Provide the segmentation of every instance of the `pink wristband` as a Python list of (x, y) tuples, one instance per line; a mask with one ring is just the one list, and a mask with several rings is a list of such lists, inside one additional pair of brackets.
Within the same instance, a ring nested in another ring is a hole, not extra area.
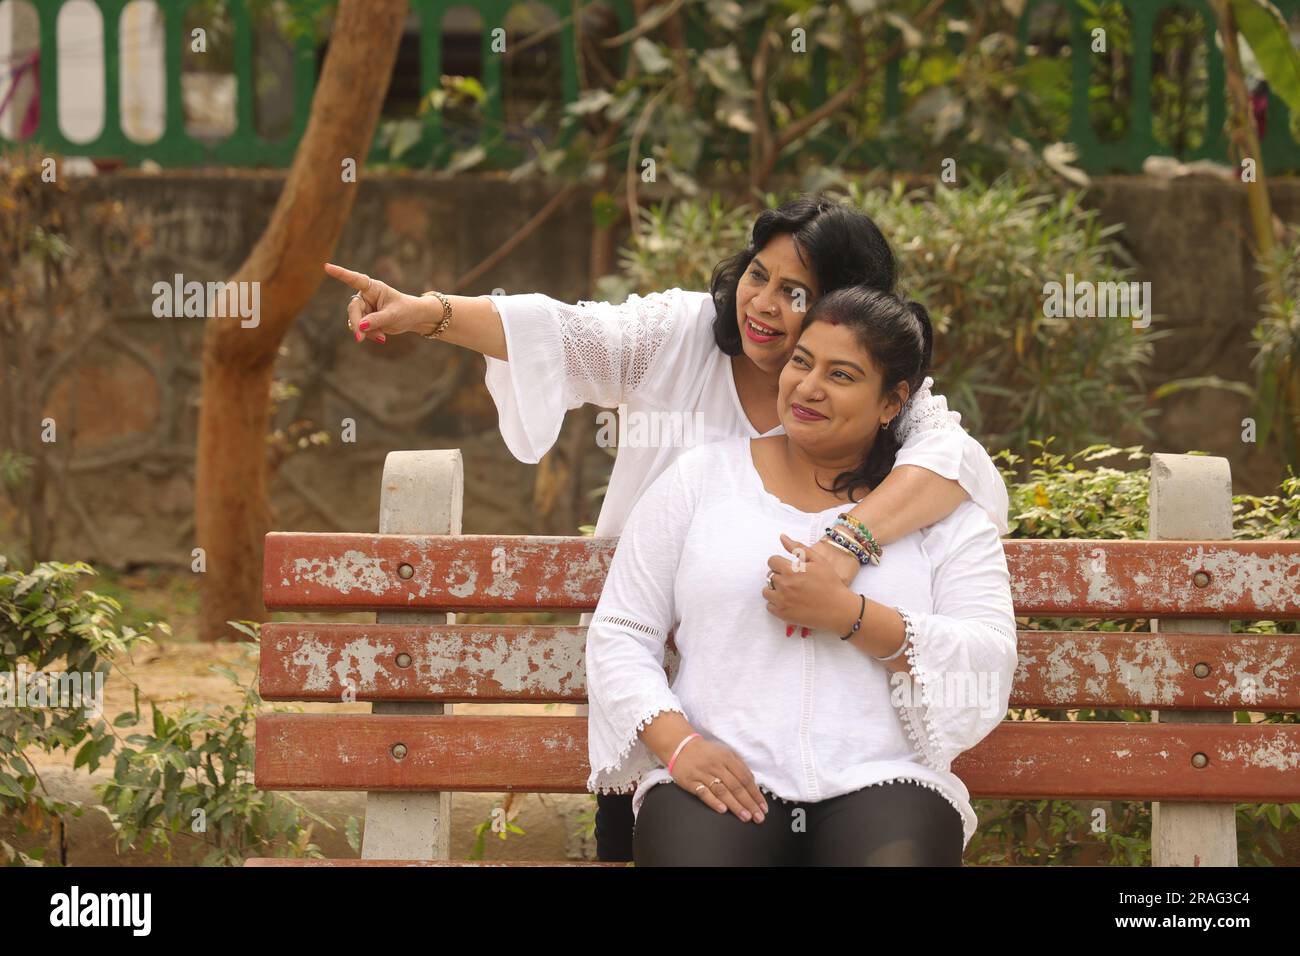
[(678, 745), (671, 758), (667, 766), (667, 770), (671, 775), (673, 767), (678, 756), (684, 747), (688, 742), (696, 737), (702, 736), (697, 732), (689, 735)]

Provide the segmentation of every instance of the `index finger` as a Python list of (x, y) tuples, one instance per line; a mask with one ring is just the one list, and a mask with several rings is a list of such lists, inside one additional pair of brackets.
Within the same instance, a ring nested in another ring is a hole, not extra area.
[(329, 275), (343, 282), (359, 292), (364, 292), (371, 283), (370, 279), (367, 275), (349, 270), (332, 263), (324, 263), (324, 269)]

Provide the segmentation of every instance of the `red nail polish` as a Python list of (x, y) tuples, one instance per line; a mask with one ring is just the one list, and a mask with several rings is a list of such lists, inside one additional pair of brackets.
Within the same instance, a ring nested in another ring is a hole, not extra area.
[(806, 627), (801, 627), (801, 636), (806, 638), (809, 634), (809, 629)]
[(788, 639), (792, 634), (794, 629), (794, 625), (788, 625), (786, 631), (786, 636)]
[(357, 342), (361, 342), (364, 337), (361, 333), (357, 332), (355, 337)]
[(386, 336), (381, 334), (376, 337), (377, 341), (382, 344), (386, 341)]
[(359, 329), (363, 331), (367, 330), (369, 328), (369, 324), (368, 320), (364, 320), (359, 323)]

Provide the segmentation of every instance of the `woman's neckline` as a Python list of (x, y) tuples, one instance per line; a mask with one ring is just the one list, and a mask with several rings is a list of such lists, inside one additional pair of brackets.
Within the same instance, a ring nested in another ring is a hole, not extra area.
[(805, 511), (779, 498), (766, 488), (753, 455), (753, 439), (747, 437), (742, 439), (744, 443), (744, 449), (749, 471), (757, 491), (767, 500), (778, 507), (789, 512), (806, 517), (820, 516), (830, 512), (850, 511), (862, 502), (842, 502), (817, 511)]
[(784, 433), (783, 426), (780, 422), (767, 432), (759, 433), (749, 418), (740, 398), (737, 384), (735, 379), (733, 357), (720, 352), (724, 357), (726, 372), (734, 405), (741, 421), (751, 437), (767, 437), (772, 435)]

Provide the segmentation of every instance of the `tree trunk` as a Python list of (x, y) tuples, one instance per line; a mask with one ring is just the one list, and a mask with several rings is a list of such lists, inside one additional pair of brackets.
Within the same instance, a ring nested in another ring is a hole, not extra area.
[(369, 150), (407, 15), (407, 0), (340, 0), (329, 47), (315, 92), (307, 126), (269, 224), (248, 257), (229, 281), (259, 284), (258, 324), (245, 328), (238, 317), (209, 316), (205, 328), (195, 494), (196, 543), (203, 549), (206, 571), (200, 577), (200, 640), (240, 639), (239, 633), (225, 625), (228, 620), (263, 620), (266, 615), (261, 596), (262, 545), (270, 524), (267, 444), (272, 374), (279, 347), (288, 329), (315, 292), (353, 203), (358, 183), (343, 181), (343, 161), (353, 159), (359, 171)]

